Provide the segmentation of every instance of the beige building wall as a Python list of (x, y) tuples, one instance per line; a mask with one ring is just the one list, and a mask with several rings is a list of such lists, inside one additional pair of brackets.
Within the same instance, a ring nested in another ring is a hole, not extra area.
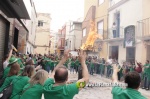
[(84, 18), (85, 18), (88, 12), (89, 8), (93, 5), (95, 6), (96, 5), (98, 0), (84, 0)]
[[(104, 0), (104, 1), (103, 3), (99, 5), (99, 1), (98, 3), (99, 0), (85, 0), (84, 11), (84, 18), (86, 17), (89, 10), (91, 6), (95, 6), (96, 7), (95, 16), (95, 20), (94, 18), (95, 22), (95, 28), (98, 28), (98, 22), (103, 21), (103, 39), (107, 38), (107, 32), (108, 20), (107, 22), (108, 18), (108, 14), (109, 0)], [(106, 60), (107, 56), (107, 51), (108, 51), (107, 47), (107, 43), (102, 41), (102, 49), (99, 54), (99, 55), (101, 58), (105, 58)], [(97, 44), (94, 46), (98, 46)], [(98, 45), (100, 43), (99, 41)]]
[(150, 10), (149, 12), (150, 8), (150, 0), (142, 0), (143, 2), (143, 19), (150, 18)]
[[(36, 41), (35, 39), (36, 50), (35, 48), (36, 53), (39, 53), (43, 55), (44, 54), (48, 54), (50, 50), (49, 51), (50, 47), (49, 45), (50, 39), (50, 25), (51, 19), (50, 14), (46, 13), (38, 13), (37, 15), (37, 19), (38, 25), (36, 31)], [(42, 26), (38, 23), (41, 22), (42, 22), (43, 25)]]
[[(109, 0), (105, 0), (103, 1), (105, 2), (100, 5), (98, 5), (98, 0), (96, 0), (96, 4), (97, 2), (96, 7), (96, 14), (95, 18), (96, 16), (95, 20), (95, 24), (97, 24), (96, 27), (97, 25), (97, 29), (98, 27), (98, 22), (103, 21), (103, 28), (104, 26), (103, 31), (103, 39), (106, 39), (107, 37), (107, 33), (108, 23), (107, 19), (108, 21), (108, 14)], [(103, 58), (107, 59), (108, 55), (107, 53), (109, 52), (107, 52), (108, 50), (107, 46), (108, 48), (108, 44), (105, 42), (103, 42), (102, 45), (102, 50), (100, 52), (100, 57)]]

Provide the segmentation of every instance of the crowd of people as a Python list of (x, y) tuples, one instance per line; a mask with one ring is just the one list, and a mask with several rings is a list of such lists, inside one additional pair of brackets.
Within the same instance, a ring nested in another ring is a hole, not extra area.
[(73, 83), (67, 82), (68, 80), (68, 70), (66, 66), (65, 65), (68, 61), (70, 56), (69, 51), (70, 50), (65, 51), (63, 57), (61, 58), (56, 57), (58, 56), (52, 55), (43, 55), (45, 56), (39, 55), (30, 55), (32, 54), (27, 55), (21, 54), (17, 54), (13, 52), (13, 46), (9, 54), (9, 55), (6, 56), (3, 61), (3, 73), (0, 78), (0, 99), (41, 99), (43, 93), (45, 99), (53, 98), (54, 99), (61, 99), (59, 98), (66, 99), (72, 99), (74, 95), (78, 93), (80, 89), (81, 89), (88, 83), (89, 79), (88, 71), (87, 67), (85, 63), (86, 59), (86, 53), (82, 51), (79, 52), (78, 60), (81, 65), (82, 69), (82, 78), (78, 80), (79, 81)]
[[(98, 57), (90, 56), (86, 57), (86, 53), (82, 50), (79, 52), (79, 56), (71, 56), (69, 50), (65, 51), (63, 56), (61, 57), (54, 54), (47, 55), (35, 54), (37, 55), (27, 54), (19, 54), (15, 52), (13, 52), (14, 47), (12, 45), (12, 48), (9, 53), (9, 54), (4, 57), (3, 62), (3, 70), (0, 76), (0, 99), (41, 99), (43, 93), (45, 99), (50, 99), (52, 96), (52, 99), (71, 99), (75, 96), (74, 95), (78, 93), (80, 89), (84, 88), (87, 83), (88, 83), (89, 79), (89, 74), (93, 75), (95, 73), (108, 78), (112, 77), (113, 78), (113, 82), (117, 82), (122, 80), (123, 79), (128, 85), (127, 89), (129, 88), (134, 89), (138, 89), (142, 80), (144, 81), (143, 85), (141, 87), (147, 90), (149, 90), (150, 84), (150, 64), (148, 60), (147, 60), (145, 65), (140, 64), (142, 63), (134, 62), (124, 62), (122, 67), (119, 65), (116, 60), (111, 59), (111, 57), (106, 61), (104, 58), (100, 59), (96, 58)], [(147, 99), (145, 98), (115, 98), (117, 97), (121, 97), (124, 92), (121, 88), (116, 87), (112, 89), (112, 92), (114, 99)], [(70, 73), (78, 73), (78, 81), (73, 83), (68, 82), (68, 71), (70, 71)], [(11, 94), (7, 94), (6, 90), (11, 91)], [(114, 66), (114, 64), (116, 65), (118, 66)], [(10, 86), (12, 86), (11, 90)]]

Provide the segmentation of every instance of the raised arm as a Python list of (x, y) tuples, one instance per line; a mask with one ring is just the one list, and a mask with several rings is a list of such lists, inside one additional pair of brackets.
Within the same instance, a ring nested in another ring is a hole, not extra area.
[(66, 50), (64, 53), (64, 55), (60, 61), (56, 66), (52, 73), (49, 77), (52, 78), (54, 78), (54, 75), (57, 68), (61, 66), (68, 60), (69, 56), (69, 54), (70, 50)]
[(14, 47), (15, 46), (11, 45), (11, 50), (10, 50), (8, 58), (5, 60), (9, 61), (12, 55), (12, 54)]
[(79, 58), (81, 63), (82, 69), (82, 76), (84, 77), (76, 82), (83, 82), (88, 83), (89, 81), (89, 76), (87, 66), (85, 62), (86, 60), (86, 51), (85, 53), (82, 49), (79, 54)]
[(118, 75), (117, 74), (119, 71), (118, 67), (115, 63), (113, 66), (113, 71), (114, 69), (112, 77), (112, 82), (114, 83), (118, 82)]

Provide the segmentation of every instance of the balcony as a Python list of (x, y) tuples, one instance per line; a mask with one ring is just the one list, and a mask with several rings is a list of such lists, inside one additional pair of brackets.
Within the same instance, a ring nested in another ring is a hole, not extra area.
[(124, 28), (123, 27), (119, 27), (121, 28), (117, 28), (115, 31), (113, 28), (108, 29), (108, 35), (106, 39), (104, 40), (108, 42), (115, 41), (123, 41), (124, 39)]
[(110, 0), (109, 4), (109, 8), (108, 11), (111, 11), (120, 6), (130, 0)]
[(137, 33), (136, 37), (139, 39), (144, 40), (150, 40), (150, 18), (146, 18), (148, 19), (141, 20), (137, 22)]

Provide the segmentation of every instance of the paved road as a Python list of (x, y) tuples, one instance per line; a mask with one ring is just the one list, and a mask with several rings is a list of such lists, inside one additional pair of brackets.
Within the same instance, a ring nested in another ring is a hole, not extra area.
[[(73, 99), (112, 99), (111, 89), (113, 88), (109, 87), (96, 87), (90, 88), (92, 87), (87, 87), (83, 89), (79, 92), (80, 93), (76, 95)], [(107, 83), (111, 82), (111, 80), (103, 77), (101, 77), (98, 75), (92, 75), (94, 76), (90, 76), (90, 82), (96, 82)], [(142, 94), (143, 95), (149, 99), (150, 99), (150, 91), (146, 91), (146, 90), (141, 89), (139, 90)], [(69, 74), (69, 80), (77, 80), (77, 74)], [(44, 99), (43, 97), (42, 99)]]
[[(112, 99), (111, 89), (113, 88), (109, 87), (97, 87), (89, 88), (91, 87), (86, 87), (86, 88), (80, 91), (79, 94), (78, 94), (73, 98), (76, 99)], [(101, 77), (98, 75), (93, 75), (95, 76), (90, 76), (90, 82), (98, 82), (107, 83), (111, 82), (111, 80), (103, 77)], [(141, 89), (139, 90), (142, 94), (143, 95), (149, 99), (150, 99), (150, 91), (146, 91), (146, 90)], [(69, 75), (70, 79), (70, 80), (74, 80), (77, 79), (77, 75), (75, 74), (71, 74)]]

